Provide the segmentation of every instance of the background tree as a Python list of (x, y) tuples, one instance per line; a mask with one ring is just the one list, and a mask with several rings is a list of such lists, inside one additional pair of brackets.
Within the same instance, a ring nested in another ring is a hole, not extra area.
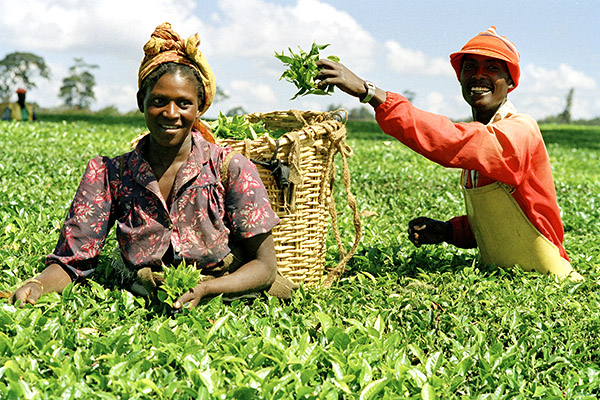
[(96, 83), (95, 78), (89, 70), (98, 68), (98, 66), (84, 62), (82, 58), (74, 58), (75, 64), (69, 68), (69, 75), (63, 79), (63, 83), (60, 89), (59, 97), (63, 99), (66, 106), (78, 109), (88, 109), (92, 101), (95, 100), (94, 89)]
[(248, 113), (246, 111), (243, 107), (239, 106), (237, 107), (235, 107), (227, 111), (226, 116), (229, 117), (236, 116), (240, 116)]
[(413, 103), (415, 98), (416, 98), (416, 94), (414, 91), (407, 89), (402, 92), (402, 95), (408, 99), (411, 103)]
[(359, 106), (349, 110), (348, 115), (348, 119), (351, 120), (372, 120), (374, 119), (374, 115), (373, 108), (368, 106)]
[(568, 93), (566, 99), (566, 103), (565, 108), (562, 113), (560, 113), (557, 117), (557, 122), (559, 123), (563, 123), (567, 124), (571, 123), (571, 113), (570, 111), (572, 107), (572, 104), (574, 92), (574, 88), (571, 88)]
[(31, 53), (23, 52), (13, 52), (5, 56), (0, 62), (0, 97), (3, 101), (7, 101), (17, 87), (22, 87), (28, 90), (37, 87), (34, 81), (35, 77), (39, 76), (44, 78), (49, 79), (50, 71), (43, 58)]
[(215, 96), (213, 102), (213, 104), (218, 102), (223, 101), (229, 98), (229, 96), (221, 87), (217, 86)]

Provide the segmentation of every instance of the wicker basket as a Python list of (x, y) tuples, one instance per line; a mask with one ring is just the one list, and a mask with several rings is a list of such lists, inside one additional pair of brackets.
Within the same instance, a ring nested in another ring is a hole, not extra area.
[[(322, 284), (327, 287), (342, 273), (345, 264), (355, 251), (360, 239), (361, 229), (355, 200), (350, 191), (350, 183), (346, 157), (351, 156), (352, 151), (345, 143), (346, 129), (339, 112), (304, 112), (292, 110), (249, 114), (246, 118), (252, 123), (263, 121), (268, 130), (283, 129), (289, 132), (277, 141), (267, 135), (251, 140), (218, 140), (221, 145), (230, 145), (234, 150), (255, 161), (261, 178), (268, 192), (272, 207), (282, 221), (273, 230), (279, 272), (294, 282), (309, 285)], [(353, 209), (355, 236), (352, 248), (347, 253), (343, 249), (337, 225), (337, 218), (334, 199), (331, 195), (334, 173), (334, 161), (336, 153), (342, 156), (344, 182), (348, 199), (348, 205)], [(330, 216), (335, 236), (340, 252), (340, 259), (337, 266), (330, 271), (325, 279), (326, 238), (329, 228)], [(270, 169), (261, 164), (273, 162), (279, 160), (289, 168), (289, 186), (280, 188)]]

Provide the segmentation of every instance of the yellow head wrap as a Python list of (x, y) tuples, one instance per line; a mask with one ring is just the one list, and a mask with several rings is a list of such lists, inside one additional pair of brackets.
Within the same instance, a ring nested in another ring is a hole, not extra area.
[(216, 84), (214, 75), (207, 61), (199, 49), (200, 39), (197, 33), (187, 39), (183, 40), (176, 32), (171, 29), (171, 24), (166, 22), (157, 27), (144, 47), (144, 51), (145, 55), (140, 66), (138, 76), (138, 88), (142, 81), (155, 69), (163, 63), (172, 62), (188, 65), (198, 71), (201, 78), (205, 94), (205, 100), (199, 111), (201, 116), (210, 106), (214, 98), (216, 90)]

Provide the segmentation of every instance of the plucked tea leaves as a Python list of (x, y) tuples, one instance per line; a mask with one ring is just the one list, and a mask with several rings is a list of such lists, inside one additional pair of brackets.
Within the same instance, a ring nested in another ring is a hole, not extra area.
[[(298, 53), (294, 53), (289, 47), (288, 50), (290, 55), (286, 56), (283, 51), (280, 53), (275, 52), (275, 57), (285, 64), (287, 68), (282, 74), (279, 80), (283, 79), (295, 85), (298, 90), (290, 100), (293, 100), (300, 96), (311, 94), (320, 95), (330, 95), (334, 90), (334, 85), (328, 85), (324, 90), (315, 87), (316, 84), (315, 79), (319, 72), (319, 69), (316, 63), (320, 58), (320, 51), (328, 47), (330, 44), (320, 45), (313, 43), (309, 52), (306, 52), (298, 46)], [(339, 63), (339, 57), (331, 55), (326, 58)]]

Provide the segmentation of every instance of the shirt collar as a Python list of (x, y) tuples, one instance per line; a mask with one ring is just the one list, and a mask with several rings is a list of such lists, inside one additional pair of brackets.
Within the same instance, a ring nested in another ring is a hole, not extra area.
[(511, 102), (507, 100), (505, 100), (505, 101), (498, 109), (491, 120), (489, 124), (494, 123), (499, 121), (512, 115), (513, 115), (517, 114), (517, 110)]
[[(202, 136), (200, 132), (194, 130), (191, 132), (192, 136), (192, 151), (187, 160), (180, 170), (176, 182), (176, 186), (180, 187), (199, 173), (203, 165), (210, 160), (210, 145)], [(132, 171), (134, 177), (138, 182), (144, 186), (149, 186), (152, 181), (156, 181), (156, 178), (149, 164), (143, 157), (143, 149), (150, 137), (149, 133), (138, 142), (128, 163)]]
[(200, 132), (193, 130), (192, 135), (193, 144), (192, 145), (192, 151), (185, 164), (184, 164), (179, 172), (176, 182), (177, 189), (182, 186), (191, 179), (199, 174), (203, 165), (210, 160), (210, 145), (202, 136)]

